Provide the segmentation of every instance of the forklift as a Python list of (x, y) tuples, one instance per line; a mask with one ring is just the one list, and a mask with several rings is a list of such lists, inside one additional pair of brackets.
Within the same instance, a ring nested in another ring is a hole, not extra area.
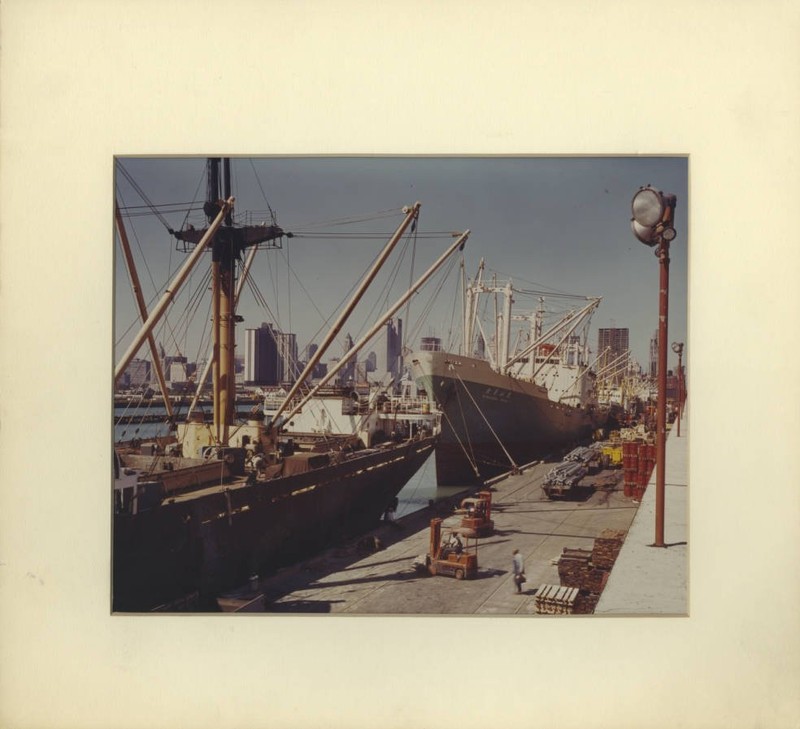
[(478, 538), (492, 535), (494, 530), (494, 523), (491, 517), (492, 491), (484, 490), (479, 492), (474, 497), (464, 498), (455, 513), (463, 515), (459, 529), (459, 533), (463, 536), (473, 538)]
[(466, 546), (462, 544), (458, 534), (454, 531), (442, 541), (442, 518), (433, 518), (430, 523), (430, 532), (429, 553), (416, 559), (414, 566), (417, 570), (426, 572), (432, 575), (452, 576), (458, 579), (473, 579), (477, 574), (478, 561), (477, 556), (477, 539), (472, 545), (468, 537)]

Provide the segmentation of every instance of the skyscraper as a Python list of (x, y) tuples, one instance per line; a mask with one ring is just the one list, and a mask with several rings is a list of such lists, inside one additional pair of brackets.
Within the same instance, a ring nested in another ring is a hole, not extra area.
[(278, 366), (278, 382), (285, 384), (293, 384), (296, 380), (300, 373), (298, 366), (298, 352), (296, 336), (294, 333), (287, 333), (275, 331), (275, 339), (277, 344)]
[(131, 363), (125, 371), (125, 377), (129, 386), (133, 388), (140, 387), (149, 383), (151, 379), (151, 363), (147, 360), (135, 358), (131, 360)]
[(387, 322), (381, 334), (375, 342), (376, 360), (375, 374), (380, 379), (387, 373), (392, 377), (397, 377), (402, 371), (402, 318), (395, 321), (391, 319)]
[[(600, 328), (598, 331), (598, 369), (602, 369), (610, 365), (616, 360), (620, 359), (620, 364), (624, 363), (620, 358), (629, 350), (629, 328)], [(615, 382), (620, 380), (623, 373), (620, 367), (620, 372), (609, 378)], [(616, 368), (612, 366), (612, 373)]]
[(252, 384), (272, 386), (280, 383), (277, 333), (272, 324), (262, 323), (261, 327), (256, 329), (245, 329), (245, 341), (244, 380), (246, 384)]
[(655, 330), (653, 335), (650, 340), (649, 353), (649, 377), (656, 378), (658, 374), (658, 353), (659, 349), (658, 344), (658, 330)]

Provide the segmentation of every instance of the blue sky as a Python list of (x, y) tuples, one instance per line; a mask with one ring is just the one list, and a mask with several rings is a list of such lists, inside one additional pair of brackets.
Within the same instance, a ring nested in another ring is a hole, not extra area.
[[(676, 224), (677, 236), (671, 247), (669, 341), (686, 341), (688, 249), (688, 160), (684, 157), (241, 157), (231, 160), (237, 214), (253, 211), (253, 221), (265, 220), (270, 206), (286, 231), (370, 232), (381, 238), (292, 238), (281, 251), (258, 252), (252, 275), (270, 308), (267, 312), (247, 290), (238, 309), (248, 328), (277, 317), (283, 330), (296, 332), (301, 349), (320, 330), (399, 222), (401, 214), (351, 227), (334, 226), (331, 221), (395, 210), (419, 200), (422, 204), (418, 233), (471, 230), (463, 256), (467, 273), (473, 276), (481, 257), (486, 259), (486, 269), (521, 286), (604, 298), (592, 321), (590, 345), (596, 349), (598, 327), (629, 327), (632, 353), (646, 367), (649, 341), (658, 324), (658, 262), (652, 250), (637, 241), (629, 229), (631, 199), (640, 186), (648, 184), (677, 196)], [(205, 157), (165, 158), (122, 158), (120, 162), (154, 204), (201, 202), (205, 196)], [(151, 215), (125, 218), (147, 300), (155, 294), (150, 278), (160, 287), (185, 258), (160, 222)], [(393, 304), (408, 284), (412, 248), (406, 248), (403, 268), (389, 291), (388, 275), (400, 254), (400, 245), (375, 289), (345, 328), (356, 338), (382, 303)], [(193, 361), (201, 350), (199, 329), (206, 312), (205, 303), (198, 306), (197, 324), (185, 329), (171, 313), (172, 336), (163, 329), (157, 336), (169, 355), (179, 349)], [(426, 322), (416, 329), (420, 335), (434, 334), (447, 340), (452, 321), (457, 279), (453, 270)], [(116, 356), (131, 338), (124, 335), (135, 316), (124, 266), (118, 255), (116, 270)], [(449, 239), (420, 236), (413, 250), (415, 277), (446, 248)], [(122, 207), (144, 204), (123, 176), (117, 175), (117, 196)], [(428, 287), (410, 306), (413, 324), (434, 290)], [(185, 300), (202, 279), (199, 267), (186, 287)], [(179, 228), (185, 213), (167, 216), (170, 226)]]

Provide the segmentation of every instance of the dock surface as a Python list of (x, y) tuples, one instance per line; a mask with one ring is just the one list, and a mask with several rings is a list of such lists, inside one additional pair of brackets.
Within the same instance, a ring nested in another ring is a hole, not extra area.
[(655, 547), (656, 475), (654, 470), (638, 511), (600, 599), (593, 613), (597, 615), (688, 615), (688, 460), (689, 418), (684, 417), (681, 422), (681, 435), (677, 436), (677, 428), (673, 427), (667, 435), (665, 462), (664, 547)]
[[(258, 588), (264, 600), (252, 600), (251, 611), (363, 614), (535, 615), (535, 591), (542, 583), (559, 584), (556, 561), (565, 548), (591, 549), (595, 538), (605, 529), (628, 531), (639, 505), (623, 495), (621, 480), (616, 486), (592, 492), (587, 498), (548, 500), (541, 485), (553, 462), (533, 464), (521, 474), (508, 476), (494, 485), (492, 511), (495, 528), (493, 535), (479, 540), (477, 578), (458, 580), (451, 577), (422, 575), (413, 568), (413, 561), (428, 550), (430, 519), (436, 516), (443, 517), (442, 534), (459, 524), (461, 517), (452, 513), (457, 499), (421, 510), (402, 519), (398, 528), (385, 523), (367, 535), (378, 539), (384, 548), (369, 554), (359, 554), (357, 544), (330, 549), (314, 558), (261, 581)], [(517, 548), (523, 556), (527, 581), (518, 595), (512, 579), (512, 553)]]
[[(222, 610), (279, 613), (324, 613), (362, 615), (536, 615), (535, 594), (540, 585), (560, 585), (557, 561), (565, 548), (591, 550), (595, 539), (607, 528), (628, 534), (593, 613), (597, 615), (687, 615), (687, 464), (688, 418), (683, 418), (681, 438), (671, 429), (666, 444), (665, 548), (653, 548), (655, 518), (655, 470), (641, 503), (624, 495), (620, 471), (618, 482), (582, 496), (550, 500), (542, 490), (543, 479), (557, 461), (540, 462), (497, 481), (492, 487), (493, 535), (478, 540), (478, 573), (474, 579), (457, 580), (447, 576), (430, 576), (414, 569), (414, 562), (428, 551), (430, 519), (443, 517), (442, 534), (461, 523), (453, 508), (465, 497), (474, 493), (473, 489), (404, 517), (397, 526), (381, 524), (361, 540), (331, 548), (314, 557), (219, 598)], [(512, 550), (521, 550), (527, 581), (518, 595), (512, 577)]]

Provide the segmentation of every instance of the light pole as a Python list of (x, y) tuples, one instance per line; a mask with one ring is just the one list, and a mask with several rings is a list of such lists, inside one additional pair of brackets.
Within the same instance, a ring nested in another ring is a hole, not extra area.
[(683, 404), (683, 382), (682, 359), (682, 355), (684, 344), (680, 342), (674, 342), (672, 345), (672, 349), (678, 356), (678, 396), (677, 401), (678, 405), (677, 410), (677, 437), (680, 437), (680, 429)]
[(632, 216), (631, 224), (634, 235), (644, 244), (654, 248), (660, 264), (658, 348), (658, 395), (656, 425), (657, 431), (656, 451), (656, 510), (655, 543), (651, 546), (664, 547), (665, 459), (666, 427), (666, 385), (669, 275), (669, 253), (670, 243), (676, 236), (674, 225), (675, 195), (663, 193), (649, 186), (642, 186), (632, 199)]

